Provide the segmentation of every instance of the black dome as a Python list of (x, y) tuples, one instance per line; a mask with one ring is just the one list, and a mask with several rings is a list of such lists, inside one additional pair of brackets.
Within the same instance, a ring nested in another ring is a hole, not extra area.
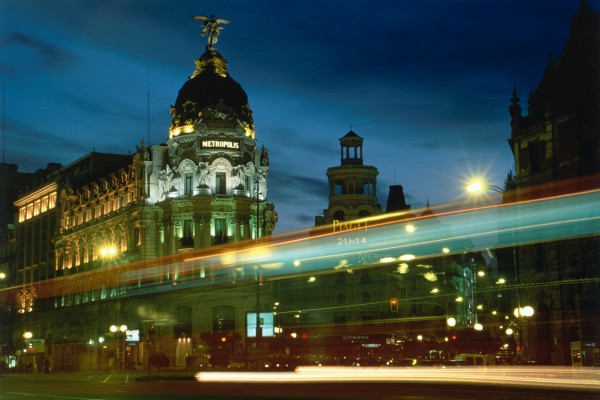
[(201, 58), (196, 60), (196, 69), (193, 75), (180, 89), (174, 106), (171, 111), (172, 117), (171, 128), (194, 124), (205, 107), (217, 108), (226, 115), (219, 118), (238, 119), (253, 129), (252, 112), (248, 104), (248, 97), (240, 84), (230, 77), (226, 70), (227, 62), (216, 50), (207, 50)]

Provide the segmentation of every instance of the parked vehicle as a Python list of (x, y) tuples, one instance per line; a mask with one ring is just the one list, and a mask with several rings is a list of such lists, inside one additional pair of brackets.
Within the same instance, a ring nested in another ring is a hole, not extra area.
[(495, 365), (495, 355), (477, 354), (460, 354), (456, 355), (454, 360), (461, 365), (474, 366), (484, 366)]

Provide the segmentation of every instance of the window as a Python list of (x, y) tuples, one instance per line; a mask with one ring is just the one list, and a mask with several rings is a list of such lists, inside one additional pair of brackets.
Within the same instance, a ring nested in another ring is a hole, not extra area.
[(192, 332), (192, 308), (185, 306), (180, 306), (175, 309), (175, 319), (174, 332), (175, 336), (179, 337), (184, 334), (187, 336), (191, 336)]
[(57, 195), (56, 192), (53, 193), (49, 195), (49, 200), (48, 209), (52, 209), (55, 208), (56, 204)]
[(334, 195), (339, 195), (344, 194), (343, 191), (343, 185), (340, 183), (335, 183), (334, 186)]
[(183, 235), (181, 239), (181, 243), (182, 247), (193, 247), (194, 243), (194, 220), (192, 219), (185, 219), (183, 222)]
[(49, 204), (49, 200), (48, 196), (46, 196), (42, 198), (41, 205), (41, 212), (46, 212), (48, 209)]
[(191, 196), (193, 193), (193, 174), (191, 173), (186, 173), (184, 179), (184, 195)]
[(361, 302), (364, 304), (370, 303), (371, 301), (371, 296), (369, 292), (363, 292), (361, 295)]
[(216, 175), (216, 186), (215, 190), (216, 194), (226, 194), (226, 174), (223, 172), (217, 172)]
[(345, 213), (342, 211), (336, 211), (333, 216), (334, 219), (338, 221), (344, 221), (345, 219)]
[(545, 261), (545, 249), (543, 245), (537, 244), (535, 247), (534, 262), (535, 272), (542, 272), (544, 271)]
[(528, 166), (531, 173), (538, 172), (543, 168), (545, 161), (546, 146), (546, 142), (537, 140), (529, 142), (526, 149), (524, 149), (525, 164), (526, 166), (528, 162)]
[(141, 231), (139, 227), (135, 227), (134, 230), (134, 242), (136, 246), (140, 246), (141, 244)]
[(224, 218), (215, 218), (215, 243), (217, 244), (226, 243), (227, 241), (226, 219)]

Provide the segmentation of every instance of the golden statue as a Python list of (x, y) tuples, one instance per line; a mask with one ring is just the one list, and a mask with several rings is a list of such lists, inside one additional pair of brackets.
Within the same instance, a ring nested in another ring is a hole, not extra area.
[(220, 18), (216, 18), (213, 14), (209, 17), (205, 16), (190, 16), (195, 20), (199, 20), (204, 21), (204, 25), (200, 35), (203, 37), (207, 37), (208, 43), (208, 47), (214, 48), (214, 46), (218, 41), (218, 37), (221, 29), (224, 28), (219, 24), (229, 24), (231, 21)]

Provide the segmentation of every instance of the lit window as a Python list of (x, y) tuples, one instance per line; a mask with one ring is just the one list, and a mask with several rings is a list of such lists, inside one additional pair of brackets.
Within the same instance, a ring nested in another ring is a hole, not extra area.
[(48, 196), (46, 196), (42, 198), (41, 205), (41, 211), (42, 213), (47, 211), (48, 210), (49, 200)]
[(55, 208), (56, 204), (57, 195), (56, 192), (54, 192), (49, 195), (49, 200), (48, 209), (52, 209)]

